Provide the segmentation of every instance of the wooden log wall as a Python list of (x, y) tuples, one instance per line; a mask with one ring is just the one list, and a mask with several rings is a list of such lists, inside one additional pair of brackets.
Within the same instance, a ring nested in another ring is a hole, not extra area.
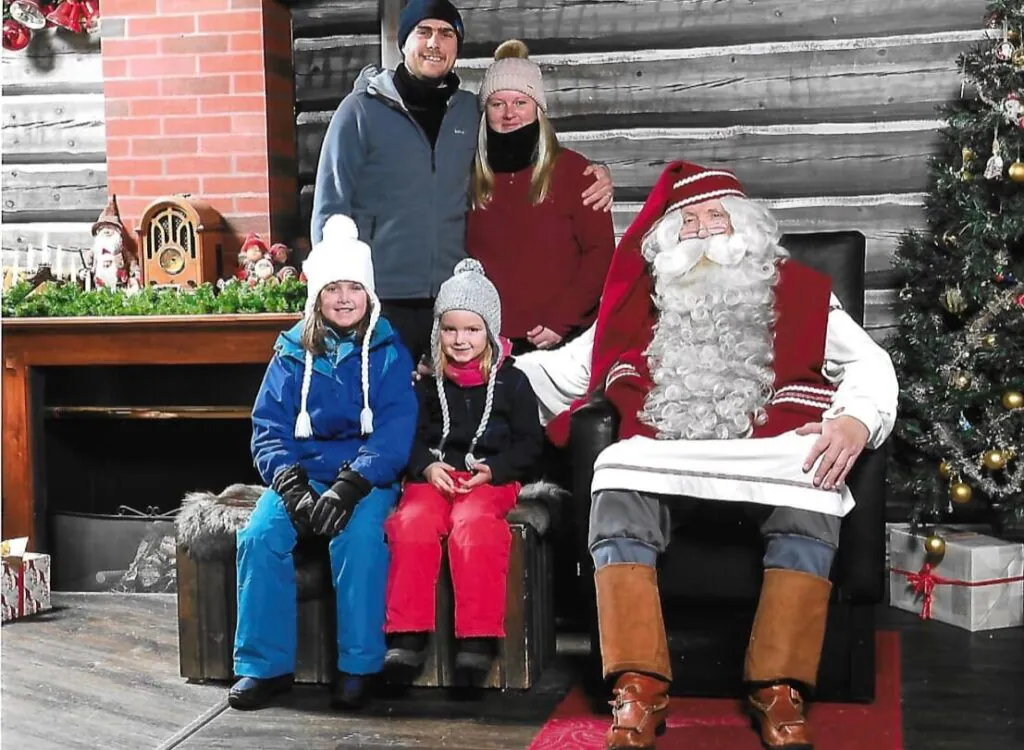
[[(476, 90), (497, 44), (511, 36), (525, 40), (544, 73), (550, 115), (564, 144), (611, 166), (616, 189), (615, 225), (622, 233), (665, 164), (678, 158), (734, 168), (752, 196), (772, 206), (786, 231), (857, 229), (868, 237), (866, 326), (879, 341), (893, 327), (896, 279), (891, 263), (898, 236), (907, 228), (924, 226), (921, 203), (928, 186), (927, 157), (934, 152), (939, 121), (936, 106), (961, 94), (956, 55), (983, 37), (984, 0), (646, 0), (459, 0), (466, 26), (466, 40), (458, 69), (466, 87)], [(309, 216), (316, 163), (328, 120), (363, 65), (380, 61), (380, 21), (375, 3), (344, 0), (306, 0), (293, 7), (299, 165), (304, 216)]]
[(2, 52), (2, 131), (2, 265), (25, 268), (30, 255), (33, 263), (45, 260), (69, 273), (80, 264), (78, 251), (91, 245), (90, 227), (104, 207), (107, 192), (103, 87), (99, 37), (51, 29), (35, 33), (29, 46), (21, 52)]

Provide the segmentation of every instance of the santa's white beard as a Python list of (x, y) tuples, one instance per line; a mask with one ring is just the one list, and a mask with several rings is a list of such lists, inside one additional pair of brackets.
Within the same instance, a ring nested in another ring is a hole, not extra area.
[[(651, 343), (646, 352), (654, 386), (646, 398), (640, 421), (655, 428), (660, 439), (729, 439), (749, 436), (754, 425), (764, 421), (764, 408), (770, 396), (774, 378), (771, 366), (773, 357), (774, 284), (777, 279), (775, 242), (748, 243), (752, 249), (735, 264), (724, 266), (705, 260), (688, 270), (696, 248), (709, 240), (687, 240), (670, 249), (659, 250), (654, 260), (655, 302), (660, 313)], [(740, 235), (708, 238), (725, 251), (745, 242)]]

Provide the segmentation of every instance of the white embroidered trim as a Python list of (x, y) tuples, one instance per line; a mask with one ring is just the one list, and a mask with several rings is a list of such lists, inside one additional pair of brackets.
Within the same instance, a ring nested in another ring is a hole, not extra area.
[(831, 407), (831, 400), (824, 402), (792, 396), (786, 396), (782, 397), (778, 397), (769, 402), (769, 406), (787, 403), (801, 405), (810, 407), (824, 411)]
[(640, 377), (638, 370), (632, 365), (624, 363), (620, 363), (613, 366), (606, 377), (605, 388), (607, 389), (612, 383), (621, 378), (626, 377)]
[(793, 391), (800, 393), (807, 393), (825, 396), (830, 400), (834, 395), (835, 389), (823, 386), (818, 387), (807, 385), (795, 384), (781, 387), (776, 392), (776, 396)]
[(733, 187), (728, 189), (722, 189), (699, 194), (678, 202), (670, 206), (664, 213), (666, 214), (675, 209), (698, 203), (718, 197), (729, 195), (740, 197), (745, 197), (743, 192)]
[(674, 183), (673, 189), (678, 188), (708, 177), (726, 177), (736, 179), (735, 175), (731, 172), (719, 170), (710, 170), (699, 174), (689, 176)]

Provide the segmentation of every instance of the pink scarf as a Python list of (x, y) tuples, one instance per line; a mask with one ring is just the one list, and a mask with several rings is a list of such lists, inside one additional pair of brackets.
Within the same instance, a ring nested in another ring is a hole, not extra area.
[[(445, 368), (445, 376), (459, 386), (464, 388), (482, 385), (486, 383), (480, 364), (479, 358), (466, 363), (448, 362)], [(506, 357), (510, 356), (512, 344), (510, 340), (504, 337), (499, 337), (501, 348), (498, 359), (494, 366), (496, 370), (500, 367)]]

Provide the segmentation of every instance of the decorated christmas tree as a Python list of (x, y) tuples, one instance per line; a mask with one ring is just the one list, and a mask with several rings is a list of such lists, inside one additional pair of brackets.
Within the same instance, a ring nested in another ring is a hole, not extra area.
[(932, 186), (925, 203), (928, 232), (909, 231), (902, 237), (895, 261), (907, 280), (899, 296), (899, 329), (889, 344), (901, 383), (900, 412), (889, 476), (897, 496), (912, 501), (912, 521), (927, 522), (945, 518), (959, 506), (981, 511), (999, 527), (1019, 526), (1024, 516), (1024, 168), (1024, 0), (999, 0), (989, 4), (986, 38), (958, 61), (965, 81), (962, 97), (945, 108), (942, 152), (932, 162)]

